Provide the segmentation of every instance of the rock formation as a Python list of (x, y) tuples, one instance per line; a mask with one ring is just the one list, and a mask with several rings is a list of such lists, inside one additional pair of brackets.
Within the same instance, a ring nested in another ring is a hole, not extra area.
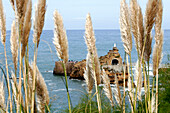
[[(58, 75), (64, 75), (64, 72), (62, 64), (60, 61), (56, 61), (58, 62), (55, 62), (55, 67), (53, 71), (53, 74)], [(67, 63), (66, 64), (66, 68), (68, 77), (71, 73), (72, 71), (73, 66), (74, 68), (75, 63), (73, 62), (69, 62)]]
[(83, 73), (84, 75), (84, 70), (86, 67), (86, 60), (83, 60), (77, 63), (74, 63), (76, 64), (72, 67), (72, 71), (70, 75), (70, 80), (71, 78), (84, 80)]
[[(123, 66), (124, 68), (122, 61), (122, 59), (118, 51), (117, 47), (113, 47), (113, 49), (108, 51), (107, 55), (103, 56), (102, 55), (99, 59), (101, 67), (102, 68), (106, 71), (106, 73), (109, 77), (110, 79), (110, 81), (113, 85), (115, 82), (115, 74), (118, 79), (120, 85), (123, 85), (123, 77), (124, 79), (123, 74), (124, 74), (123, 71)], [(82, 61), (76, 63), (72, 62), (68, 62), (66, 65), (67, 69), (67, 74), (71, 77), (69, 78), (79, 79), (83, 80), (84, 79), (83, 74), (84, 74), (84, 70), (86, 67), (86, 60), (82, 60)], [(64, 72), (62, 66), (60, 62), (56, 62), (55, 65), (55, 67), (53, 73), (57, 75), (64, 75)], [(126, 72), (125, 74), (125, 79), (127, 82), (128, 76)], [(127, 72), (127, 68), (126, 71)]]

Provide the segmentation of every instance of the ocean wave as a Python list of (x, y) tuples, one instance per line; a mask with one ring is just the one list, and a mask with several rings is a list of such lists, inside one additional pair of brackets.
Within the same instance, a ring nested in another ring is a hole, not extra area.
[(53, 70), (47, 70), (43, 72), (49, 73), (53, 73)]
[(72, 79), (69, 80), (74, 81), (82, 81), (82, 80), (70, 78)]
[[(57, 92), (62, 91), (66, 91), (66, 89), (64, 88), (62, 89), (53, 90), (51, 91)], [(68, 90), (71, 91), (76, 90), (76, 89), (69, 88)]]
[(56, 86), (56, 83), (48, 83), (49, 86), (53, 86), (51, 85)]
[(45, 80), (45, 82), (52, 82), (52, 80)]

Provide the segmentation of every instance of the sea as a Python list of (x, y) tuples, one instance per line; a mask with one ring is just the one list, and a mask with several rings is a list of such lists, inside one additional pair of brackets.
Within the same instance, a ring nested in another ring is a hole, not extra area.
[[(38, 50), (37, 63), (39, 69), (46, 83), (49, 92), (51, 108), (53, 109), (53, 112), (61, 112), (63, 109), (68, 108), (67, 97), (65, 86), (63, 81), (64, 77), (63, 76), (59, 76), (53, 75), (53, 70), (55, 65), (55, 61), (59, 61), (56, 52), (55, 47), (53, 43), (53, 39), (54, 35), (53, 30), (44, 30), (42, 33)], [(123, 43), (121, 39), (121, 37), (120, 30), (95, 30), (96, 45), (98, 56), (101, 56), (106, 55), (108, 51), (112, 49), (115, 44), (119, 50), (120, 55), (124, 59), (125, 52), (124, 51)], [(85, 30), (66, 30), (67, 34), (69, 49), (69, 60), (78, 61), (80, 61), (86, 58), (87, 53), (87, 49), (84, 38), (85, 34)], [(73, 106), (77, 105), (79, 101), (81, 96), (85, 93), (86, 93), (86, 89), (85, 82), (80, 80), (72, 80), (68, 79), (68, 83), (71, 99)], [(163, 55), (162, 64), (163, 64), (167, 63), (169, 54), (170, 52), (170, 46), (169, 48), (170, 42), (170, 30), (164, 30), (164, 36)], [(11, 53), (10, 46), (10, 31), (7, 31), (6, 45), (7, 51), (7, 56), (8, 60), (9, 72), (14, 71), (13, 66)], [(31, 31), (29, 41), (29, 56), (30, 62), (33, 61), (34, 44), (33, 43), (33, 31)], [(0, 65), (4, 70), (5, 68), (4, 51), (3, 46), (4, 45), (0, 44)], [(133, 41), (132, 57), (132, 61), (134, 64), (137, 60), (137, 52), (136, 52), (134, 40)], [(155, 41), (153, 37), (152, 47), (153, 49)], [(151, 59), (150, 61), (152, 65), (152, 55), (151, 53), (151, 55)], [(154, 30), (152, 33), (154, 38)], [(150, 74), (152, 77), (152, 72)], [(152, 70), (152, 66), (150, 66), (151, 68)], [(2, 72), (1, 75), (2, 77)]]

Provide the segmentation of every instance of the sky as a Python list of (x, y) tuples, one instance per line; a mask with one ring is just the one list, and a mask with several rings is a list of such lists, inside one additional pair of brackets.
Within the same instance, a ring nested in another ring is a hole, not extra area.
[[(89, 12), (91, 15), (92, 21), (94, 29), (119, 29), (119, 24), (120, 6), (120, 0), (47, 0), (47, 8), (45, 20), (44, 30), (54, 30), (53, 13), (57, 9), (61, 15), (62, 15), (65, 28), (68, 30), (69, 29), (84, 29), (85, 27), (85, 22), (86, 16)], [(6, 25), (8, 31), (9, 29), (10, 31), (12, 22), (14, 19), (14, 12), (11, 6), (10, 1), (11, 0), (1, 0), (3, 1), (4, 9), (6, 16)], [(163, 0), (163, 8), (164, 6), (163, 15), (163, 21), (162, 25), (163, 29), (170, 29), (170, 14), (169, 16), (170, 8), (170, 0)], [(144, 14), (147, 1), (148, 0), (137, 0), (140, 5), (142, 9), (142, 13)], [(34, 18), (34, 13), (35, 5), (37, 2), (37, 0), (33, 0), (33, 4), (32, 21)], [(126, 0), (128, 4), (130, 0)]]

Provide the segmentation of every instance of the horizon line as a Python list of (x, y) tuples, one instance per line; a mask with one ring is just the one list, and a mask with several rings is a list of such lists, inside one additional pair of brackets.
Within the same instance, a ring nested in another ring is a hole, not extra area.
[[(103, 28), (103, 29), (98, 28), (93, 30), (121, 30), (119, 29), (113, 29), (109, 28), (111, 29), (107, 28)], [(55, 29), (43, 29), (43, 31), (51, 31), (52, 30), (53, 31)], [(86, 30), (84, 29), (66, 29), (66, 31), (69, 30)], [(7, 29), (6, 31), (11, 31), (11, 29)], [(162, 29), (165, 30), (170, 30), (170, 29)], [(30, 30), (33, 31), (33, 29)], [(154, 30), (155, 29), (151, 30), (154, 31)]]

